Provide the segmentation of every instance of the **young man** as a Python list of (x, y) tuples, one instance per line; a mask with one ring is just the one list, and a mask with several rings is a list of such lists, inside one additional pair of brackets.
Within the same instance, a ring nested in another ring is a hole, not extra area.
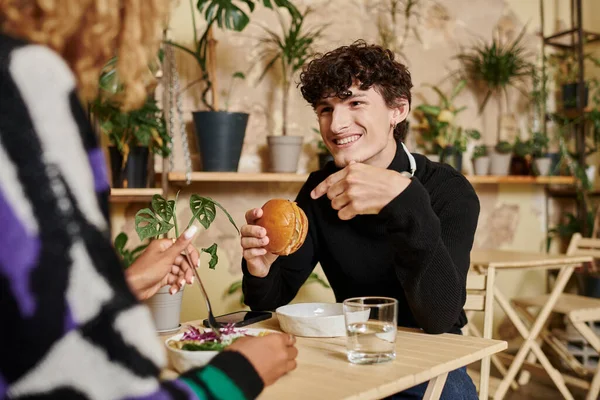
[[(423, 156), (409, 153), (402, 142), (406, 136), (411, 99), (411, 77), (405, 66), (395, 61), (391, 51), (360, 41), (317, 57), (301, 73), (301, 92), (316, 112), (323, 141), (334, 156), (334, 162), (311, 174), (295, 200), (309, 218), (309, 231), (304, 245), (293, 255), (278, 258), (264, 249), (269, 240), (264, 229), (253, 223), (263, 214), (259, 208), (246, 212), (247, 224), (242, 229), (243, 264), (245, 302), (253, 309), (273, 309), (292, 300), (315, 266), (320, 262), (338, 301), (357, 296), (389, 296), (399, 300), (398, 325), (406, 327), (418, 327), (429, 333), (460, 333), (460, 329), (467, 322), (463, 308), (466, 297), (466, 276), (479, 213), (479, 201), (471, 185), (461, 174), (448, 166), (431, 162)], [(463, 369), (450, 374), (443, 398), (464, 398), (469, 392), (476, 398), (475, 388)], [(422, 395), (425, 389), (422, 384), (413, 394)]]

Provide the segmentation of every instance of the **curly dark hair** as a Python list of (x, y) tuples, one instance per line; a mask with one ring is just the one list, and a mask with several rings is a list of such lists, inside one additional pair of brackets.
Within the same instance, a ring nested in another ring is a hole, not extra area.
[[(344, 99), (350, 95), (349, 88), (357, 81), (361, 90), (367, 90), (372, 87), (382, 96), (387, 106), (392, 107), (397, 105), (397, 100), (401, 98), (407, 100), (410, 108), (412, 83), (410, 74), (406, 66), (394, 60), (394, 52), (377, 45), (370, 45), (361, 39), (348, 46), (343, 46), (324, 54), (317, 54), (313, 60), (302, 69), (299, 85), (304, 99), (315, 108), (318, 101), (324, 98), (333, 97)], [(408, 131), (408, 121), (404, 120), (394, 128), (394, 136), (397, 140), (404, 141)]]

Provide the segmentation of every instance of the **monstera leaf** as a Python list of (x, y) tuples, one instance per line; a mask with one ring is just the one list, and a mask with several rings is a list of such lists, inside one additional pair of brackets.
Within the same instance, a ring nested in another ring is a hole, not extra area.
[(207, 230), (216, 217), (216, 207), (220, 208), (227, 216), (229, 220), (239, 234), (239, 230), (232, 217), (220, 204), (210, 198), (200, 196), (196, 194), (190, 195), (190, 208), (192, 212), (192, 218), (188, 226), (192, 224), (195, 219)]
[(202, 248), (201, 251), (211, 255), (211, 258), (209, 262), (209, 268), (214, 270), (218, 262), (217, 247), (217, 243), (212, 243), (214, 244), (207, 248)]

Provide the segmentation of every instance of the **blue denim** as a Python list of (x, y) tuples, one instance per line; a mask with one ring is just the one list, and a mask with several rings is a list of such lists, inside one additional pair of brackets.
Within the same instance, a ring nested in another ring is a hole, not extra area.
[[(466, 367), (461, 368), (450, 372), (449, 373), (441, 395), (440, 400), (478, 400), (476, 388), (466, 371)], [(425, 382), (389, 397), (388, 400), (397, 400), (422, 399), (427, 388), (428, 382)]]

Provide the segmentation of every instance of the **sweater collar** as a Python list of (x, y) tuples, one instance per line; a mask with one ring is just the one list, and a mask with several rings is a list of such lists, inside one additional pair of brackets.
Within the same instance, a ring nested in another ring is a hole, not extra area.
[(396, 140), (396, 153), (392, 161), (387, 169), (393, 170), (399, 172), (411, 172), (411, 170), (416, 168), (416, 164), (411, 165), (411, 161), (408, 154), (408, 150), (405, 150), (405, 147), (402, 142)]

